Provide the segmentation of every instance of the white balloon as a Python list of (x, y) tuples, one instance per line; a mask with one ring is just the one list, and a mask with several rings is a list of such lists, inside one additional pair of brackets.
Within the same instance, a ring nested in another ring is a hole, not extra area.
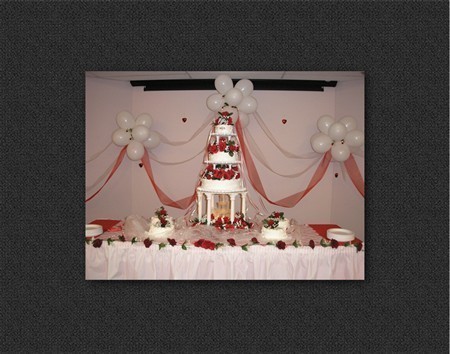
[(127, 149), (127, 154), (130, 159), (134, 161), (139, 160), (143, 157), (144, 153), (144, 146), (140, 142), (133, 140), (128, 144)]
[(249, 80), (247, 79), (243, 79), (241, 80), (240, 80), (236, 83), (235, 88), (241, 91), (244, 97), (245, 96), (250, 96), (254, 89), (253, 83)]
[(249, 122), (249, 118), (247, 114), (242, 112), (240, 112), (239, 115), (239, 120), (242, 128), (244, 128), (248, 126)]
[(221, 74), (215, 80), (215, 87), (220, 94), (225, 95), (229, 90), (233, 88), (233, 83), (231, 78), (227, 75)]
[(339, 141), (343, 139), (347, 133), (347, 131), (344, 124), (337, 122), (335, 122), (329, 127), (328, 134), (330, 138), (336, 141)]
[(160, 143), (160, 137), (158, 133), (154, 131), (151, 131), (149, 136), (146, 141), (143, 142), (144, 146), (150, 149), (157, 147)]
[(349, 132), (348, 132), (345, 137), (344, 139), (345, 143), (352, 147), (359, 147), (363, 145), (364, 143), (364, 133), (358, 130), (353, 130)]
[(335, 142), (331, 149), (331, 154), (334, 160), (342, 162), (342, 161), (346, 161), (350, 155), (350, 150), (348, 146), (344, 143), (339, 142)]
[(139, 142), (143, 142), (148, 139), (148, 138), (150, 134), (150, 129), (144, 125), (136, 125), (132, 130), (132, 135), (134, 139), (135, 140)]
[(256, 111), (257, 109), (257, 103), (256, 99), (252, 96), (247, 96), (243, 98), (241, 102), (237, 107), (238, 108), (240, 112), (247, 113), (252, 113)]
[(321, 117), (320, 117), (317, 122), (317, 126), (319, 130), (320, 131), (325, 134), (328, 134), (328, 131), (330, 127), (335, 121), (334, 121), (333, 117), (329, 116), (330, 115), (325, 115)]
[(212, 111), (216, 112), (221, 109), (221, 108), (224, 104), (224, 99), (221, 94), (218, 93), (210, 95), (207, 99), (207, 107)]
[(116, 121), (119, 127), (126, 130), (131, 128), (135, 125), (135, 121), (133, 117), (130, 112), (125, 111), (123, 111), (117, 114)]
[(332, 146), (332, 139), (327, 135), (323, 133), (316, 133), (311, 137), (310, 142), (313, 150), (318, 153), (324, 153), (329, 150)]
[(148, 114), (147, 113), (143, 113), (138, 116), (135, 121), (135, 125), (143, 125), (150, 129), (151, 126), (153, 121), (152, 117)]
[(235, 88), (232, 88), (226, 93), (224, 98), (225, 102), (231, 106), (237, 106), (242, 101), (243, 97), (243, 95), (241, 91)]
[(123, 146), (128, 145), (131, 139), (131, 133), (123, 129), (119, 129), (115, 131), (112, 136), (113, 143), (119, 146)]
[(348, 132), (352, 131), (352, 130), (356, 129), (357, 124), (354, 118), (350, 116), (346, 116), (342, 118), (341, 118), (339, 122), (343, 124), (346, 128)]

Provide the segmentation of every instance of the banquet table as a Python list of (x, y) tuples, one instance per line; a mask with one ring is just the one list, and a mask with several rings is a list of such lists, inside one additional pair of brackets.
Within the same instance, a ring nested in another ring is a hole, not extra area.
[[(291, 238), (284, 249), (278, 248), (275, 244), (253, 243), (243, 237), (233, 246), (226, 242), (220, 247), (213, 250), (195, 246), (193, 242), (178, 240), (174, 246), (165, 241), (162, 248), (158, 242), (153, 242), (148, 248), (143, 242), (121, 241), (117, 238), (122, 235), (121, 220), (97, 220), (93, 222), (102, 224), (105, 232), (93, 239), (102, 240), (100, 247), (94, 247), (92, 240), (85, 242), (86, 280), (364, 280), (364, 242), (360, 251), (353, 245), (339, 244), (338, 248), (324, 247), (319, 243), (322, 239), (326, 240), (326, 230), (340, 226), (329, 224), (314, 224), (297, 226), (295, 239)], [(218, 230), (217, 237), (227, 237), (227, 231)], [(315, 243), (314, 249), (308, 245), (311, 240)], [(207, 230), (215, 230), (212, 226)]]

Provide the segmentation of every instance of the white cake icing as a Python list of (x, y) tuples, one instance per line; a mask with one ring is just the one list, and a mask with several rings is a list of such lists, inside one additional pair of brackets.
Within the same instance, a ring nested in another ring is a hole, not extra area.
[(226, 152), (218, 152), (214, 154), (209, 154), (208, 157), (209, 161), (214, 162), (221, 162), (232, 163), (237, 161), (238, 154), (235, 152), (232, 157), (230, 154)]
[(289, 226), (289, 219), (284, 218), (286, 219), (282, 220), (279, 220), (278, 225), (278, 227), (283, 229), (286, 230)]
[(211, 191), (232, 191), (242, 189), (242, 184), (241, 179), (221, 180), (215, 180), (202, 178), (201, 180), (201, 184), (202, 188), (203, 189)]
[(261, 230), (262, 237), (268, 240), (274, 241), (277, 240), (282, 240), (287, 238), (286, 230), (282, 228), (279, 228), (271, 229), (264, 227), (262, 227), (262, 232)]
[(152, 239), (166, 239), (174, 230), (174, 225), (173, 218), (171, 217), (166, 217), (168, 224), (165, 228), (160, 226), (161, 224), (159, 218), (156, 216), (152, 216), (150, 222), (150, 229), (145, 233)]
[(229, 125), (221, 124), (215, 126), (215, 130), (214, 130), (216, 134), (226, 135), (233, 134), (233, 130), (234, 126), (233, 125)]

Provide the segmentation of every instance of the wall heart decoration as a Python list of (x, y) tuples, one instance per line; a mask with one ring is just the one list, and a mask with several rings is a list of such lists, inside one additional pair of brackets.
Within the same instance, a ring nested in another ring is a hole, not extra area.
[(286, 124), (287, 120), (286, 119), (282, 119), (282, 123), (285, 124)]
[(187, 121), (187, 118), (183, 117), (182, 120), (184, 123)]

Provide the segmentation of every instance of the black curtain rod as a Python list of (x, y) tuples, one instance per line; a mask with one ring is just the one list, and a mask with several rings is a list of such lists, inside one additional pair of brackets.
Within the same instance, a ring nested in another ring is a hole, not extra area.
[[(286, 80), (254, 79), (256, 80), (251, 80), (254, 86), (254, 90), (270, 90), (293, 91), (324, 91), (324, 87), (336, 87), (338, 81), (310, 80)], [(189, 80), (132, 80), (130, 82), (133, 87), (143, 86), (145, 91), (159, 91), (182, 90), (215, 90), (214, 81), (213, 79), (191, 79)], [(234, 85), (240, 80), (232, 80)]]

